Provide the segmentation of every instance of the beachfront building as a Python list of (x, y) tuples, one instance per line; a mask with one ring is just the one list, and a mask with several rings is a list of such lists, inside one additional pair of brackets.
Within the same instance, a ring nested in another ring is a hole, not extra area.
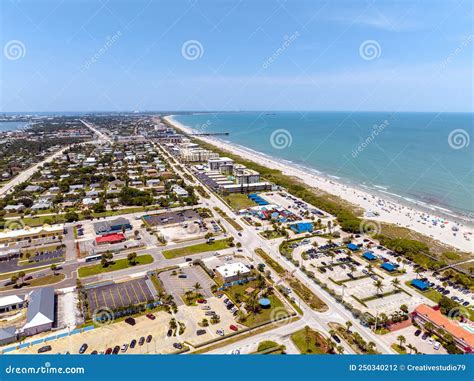
[(259, 183), (260, 181), (260, 176), (259, 172), (255, 171), (256, 170), (249, 169), (243, 166), (236, 166), (234, 170), (234, 175), (237, 183), (240, 184), (252, 184)]
[(273, 188), (272, 187), (271, 183), (267, 182), (256, 182), (258, 183), (244, 184), (235, 184), (223, 185), (221, 189), (223, 192), (232, 193), (246, 193), (260, 191), (270, 190)]
[(36, 289), (31, 292), (28, 299), (28, 304), (26, 324), (22, 327), (22, 335), (29, 336), (44, 332), (52, 329), (54, 322), (54, 316), (55, 296), (53, 287), (43, 287), (45, 288)]
[(206, 162), (212, 159), (216, 159), (220, 156), (218, 154), (209, 150), (201, 148), (197, 145), (192, 143), (187, 143), (179, 146), (179, 156), (182, 161), (187, 162)]
[(210, 171), (217, 171), (223, 174), (229, 175), (233, 173), (234, 167), (234, 161), (231, 159), (227, 157), (218, 157), (220, 158), (212, 159), (208, 160), (208, 166)]
[(232, 263), (217, 267), (216, 272), (217, 276), (225, 283), (229, 283), (238, 281), (243, 280), (250, 275), (251, 272), (249, 268), (240, 262)]
[(439, 310), (436, 310), (424, 304), (421, 304), (413, 311), (412, 316), (413, 320), (423, 327), (429, 322), (434, 326), (435, 330), (441, 330), (445, 331), (452, 336), (454, 345), (462, 351), (466, 353), (472, 353), (474, 349), (474, 333), (472, 330), (472, 322), (466, 322), (462, 323), (448, 318), (442, 314)]

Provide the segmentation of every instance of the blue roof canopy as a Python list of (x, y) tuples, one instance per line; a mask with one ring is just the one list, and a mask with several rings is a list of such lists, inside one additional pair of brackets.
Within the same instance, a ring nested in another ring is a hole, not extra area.
[(418, 279), (415, 279), (411, 281), (411, 285), (421, 290), (425, 290), (429, 288), (429, 285), (426, 283)]
[(377, 258), (372, 252), (368, 251), (363, 254), (363, 257), (369, 260), (375, 260)]
[(394, 271), (396, 268), (397, 267), (393, 264), (389, 262), (384, 262), (386, 263), (383, 263), (381, 267), (386, 270), (390, 272)]
[(347, 244), (347, 248), (348, 248), (353, 251), (358, 250), (359, 248), (358, 246), (352, 243), (348, 243), (350, 244)]

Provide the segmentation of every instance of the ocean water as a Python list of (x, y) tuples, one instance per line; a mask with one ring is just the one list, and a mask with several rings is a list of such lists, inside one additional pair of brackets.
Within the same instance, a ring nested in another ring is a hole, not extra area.
[(283, 159), (346, 183), (410, 204), (416, 203), (423, 207), (434, 208), (441, 214), (450, 214), (466, 216), (472, 219), (474, 212), (474, 143), (469, 142), (474, 133), (472, 113), (398, 113), (362, 112), (357, 113), (341, 112), (277, 112), (273, 113), (241, 112), (237, 113), (205, 113), (174, 116), (175, 120), (200, 132), (230, 132), (228, 136), (217, 137), (277, 158)]
[(28, 126), (28, 122), (17, 122), (10, 121), (6, 122), (0, 122), (0, 132), (13, 131), (24, 128)]

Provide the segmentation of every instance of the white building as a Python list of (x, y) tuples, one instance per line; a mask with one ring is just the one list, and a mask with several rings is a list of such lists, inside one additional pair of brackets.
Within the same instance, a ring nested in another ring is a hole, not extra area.
[(240, 280), (244, 280), (248, 276), (249, 276), (251, 272), (249, 268), (240, 262), (231, 263), (216, 268), (217, 275), (224, 281), (222, 282), (228, 283)]

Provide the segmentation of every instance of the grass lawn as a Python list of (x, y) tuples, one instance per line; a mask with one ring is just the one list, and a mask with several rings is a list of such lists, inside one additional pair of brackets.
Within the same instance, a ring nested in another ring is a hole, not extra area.
[(284, 268), (276, 261), (271, 258), (267, 253), (260, 248), (256, 248), (258, 249), (255, 249), (256, 254), (263, 258), (266, 263), (275, 271), (280, 275), (284, 274), (286, 272)]
[(236, 194), (231, 194), (227, 196), (223, 197), (226, 203), (233, 209), (238, 209), (236, 210), (244, 209), (250, 207), (256, 206), (257, 204), (249, 198), (247, 194), (234, 193)]
[(400, 347), (399, 344), (394, 343), (394, 344), (391, 345), (391, 348), (395, 350), (398, 354), (407, 354), (405, 347)]
[(264, 238), (269, 240), (278, 238), (283, 237), (283, 234), (274, 230), (265, 230), (264, 232), (258, 233)]
[(175, 249), (167, 250), (163, 251), (163, 256), (167, 259), (171, 259), (177, 257), (185, 256), (205, 252), (222, 250), (230, 247), (227, 238), (222, 240), (217, 240), (211, 243), (207, 243), (207, 242), (199, 244), (184, 247)]
[(34, 272), (39, 271), (50, 268), (50, 265), (46, 265), (48, 266), (42, 266), (24, 270), (20, 270), (7, 273), (0, 274), (0, 280), (4, 280), (9, 279), (14, 275), (17, 275), (19, 271), (21, 271), (25, 272), (25, 274), (33, 273)]
[(277, 343), (273, 341), (267, 340), (269, 341), (263, 341), (259, 343), (256, 354), (283, 354), (285, 353), (284, 348), (285, 350), (284, 346)]
[[(261, 309), (257, 314), (250, 313), (240, 322), (249, 327), (257, 326), (258, 325), (267, 322), (271, 320), (273, 311), (278, 309), (278, 313), (273, 313), (279, 317), (283, 317), (286, 310), (289, 318), (290, 314), (286, 309), (282, 301), (275, 295), (269, 295), (268, 298), (271, 303), (271, 307), (267, 309)], [(249, 283), (243, 286), (249, 287)]]
[(328, 307), (322, 300), (307, 287), (296, 278), (293, 278), (289, 280), (288, 284), (299, 297), (304, 300), (304, 302), (312, 309), (321, 312), (327, 311)]
[(61, 281), (65, 278), (65, 274), (58, 273), (54, 275), (53, 274), (27, 281), (20, 287), (15, 287), (12, 285), (0, 288), (2, 289), (0, 290), (7, 290), (18, 289), (26, 287), (32, 287), (48, 285), (60, 282)]
[[(125, 269), (131, 267), (127, 258), (124, 258), (113, 261), (114, 262), (107, 267), (104, 267), (100, 264), (93, 265), (81, 267), (78, 270), (78, 274), (81, 278), (108, 272), (120, 270)], [(145, 255), (137, 256), (135, 266), (153, 263), (153, 257), (147, 254)]]
[(243, 229), (236, 221), (231, 218), (223, 211), (219, 208), (215, 207), (214, 210), (231, 225), (238, 231), (242, 231)]
[(291, 339), (295, 345), (299, 350), (301, 354), (327, 354), (327, 345), (326, 341), (322, 335), (318, 332), (311, 329), (306, 329), (304, 328), (298, 331), (297, 331), (291, 335)]

